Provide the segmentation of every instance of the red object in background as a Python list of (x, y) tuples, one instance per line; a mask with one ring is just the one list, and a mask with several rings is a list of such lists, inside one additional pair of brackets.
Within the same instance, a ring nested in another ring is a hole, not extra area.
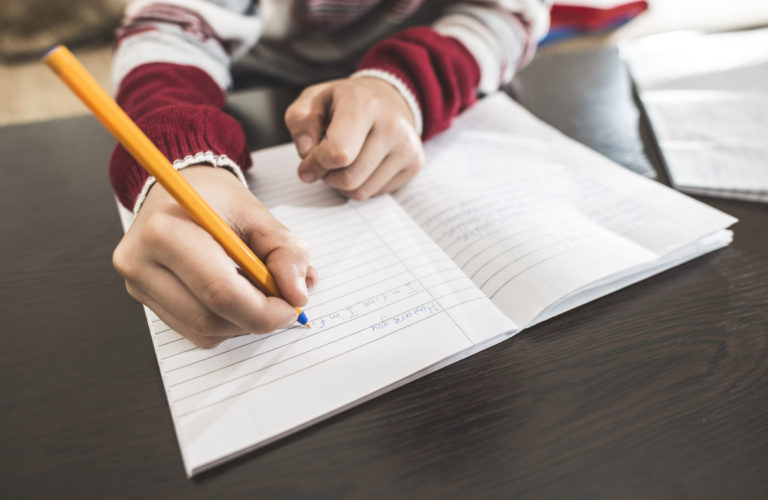
[(616, 20), (632, 18), (648, 9), (648, 2), (643, 0), (624, 3), (607, 9), (594, 7), (555, 3), (551, 10), (551, 25), (554, 29), (562, 27), (575, 28), (586, 31), (603, 29), (616, 23)]

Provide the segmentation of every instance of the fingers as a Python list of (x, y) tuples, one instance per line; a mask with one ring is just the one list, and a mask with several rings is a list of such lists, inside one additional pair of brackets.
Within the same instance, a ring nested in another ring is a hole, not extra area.
[(307, 244), (275, 219), (269, 213), (259, 218), (250, 218), (241, 228), (247, 236), (246, 240), (255, 253), (260, 256), (274, 278), (281, 295), (287, 302), (295, 307), (304, 306), (308, 300), (308, 277), (310, 254)]
[[(241, 334), (250, 333), (243, 328), (230, 322), (223, 318), (214, 314), (203, 305), (183, 284), (179, 279), (165, 268), (155, 265), (148, 265), (139, 273), (126, 281), (126, 287), (131, 295), (138, 300), (148, 305), (152, 302), (155, 311), (166, 323), (184, 336), (209, 337), (224, 337), (217, 340)], [(165, 301), (164, 297), (173, 297), (173, 301)]]
[(319, 280), (319, 274), (317, 270), (312, 266), (308, 266), (307, 271), (306, 284), (309, 289), (315, 286)]
[[(365, 99), (365, 95), (359, 92), (349, 92), (342, 97), (335, 94), (329, 112), (330, 120), (324, 137), (304, 160), (299, 167), (298, 173), (300, 178), (305, 182), (313, 182), (324, 177), (328, 171), (339, 169), (350, 166), (359, 156), (373, 126), (376, 115), (374, 101)], [(343, 92), (337, 89), (337, 93)]]
[(299, 97), (287, 108), (284, 118), (287, 127), (292, 137), (300, 156), (304, 158), (320, 141), (323, 136), (326, 123), (326, 113), (330, 106), (332, 94), (330, 85), (322, 84), (309, 87), (303, 91)]
[[(384, 134), (375, 128), (370, 134), (357, 158), (347, 167), (327, 171), (322, 178), (326, 184), (343, 192), (353, 192), (362, 186), (382, 164), (384, 160), (390, 152), (391, 145)], [(306, 160), (311, 160), (314, 156), (314, 151)], [(316, 151), (320, 150), (321, 144)]]
[[(372, 179), (371, 185), (365, 185), (358, 189), (357, 193), (351, 193), (349, 196), (355, 199), (366, 199), (359, 196), (363, 195), (374, 196), (392, 192), (403, 186), (415, 176), (422, 169), (424, 162), (424, 152), (420, 140), (410, 140), (399, 150), (399, 154), (391, 160), (396, 163), (399, 168), (391, 168), (395, 173), (388, 178), (381, 177), (377, 179)], [(363, 194), (358, 191), (363, 190)]]
[(153, 188), (129, 230), (113, 253), (113, 265), (124, 276), (129, 294), (153, 309), (167, 324), (199, 346), (210, 347), (228, 337), (249, 332), (262, 333), (292, 324), (297, 318), (296, 307), (307, 302), (307, 286), (317, 281), (317, 273), (309, 265), (309, 254), (306, 244), (283, 226), (228, 172), (206, 167), (191, 167), (182, 173), (236, 230), (270, 269), (286, 299), (265, 296), (247, 278), (243, 277), (218, 243), (189, 217), (160, 185)]
[(374, 196), (393, 192), (407, 184), (418, 172), (421, 168), (421, 164), (415, 164), (401, 171), (386, 183), (379, 190), (374, 193)]
[(147, 246), (152, 249), (154, 260), (171, 271), (206, 309), (249, 332), (262, 333), (291, 324), (296, 318), (296, 310), (279, 298), (265, 296), (237, 272), (228, 256), (215, 240), (191, 220), (177, 220), (172, 224), (156, 216), (145, 229)]
[(362, 185), (351, 191), (341, 191), (346, 197), (357, 200), (364, 200), (373, 196), (390, 192), (400, 187), (413, 177), (420, 168), (420, 164), (416, 163), (407, 164), (401, 155), (394, 154), (386, 158)]
[[(313, 182), (319, 179), (353, 199), (362, 200), (381, 192), (388, 192), (401, 186), (419, 171), (423, 163), (423, 147), (413, 124), (413, 114), (400, 93), (387, 82), (373, 78), (358, 78), (334, 81), (307, 89), (285, 115), (297, 143), (297, 148), (304, 153), (298, 169), (299, 177), (306, 182)], [(298, 144), (298, 136), (309, 129), (314, 135), (323, 120), (327, 125), (324, 136), (307, 152)], [(314, 118), (297, 119), (302, 109), (313, 114)]]

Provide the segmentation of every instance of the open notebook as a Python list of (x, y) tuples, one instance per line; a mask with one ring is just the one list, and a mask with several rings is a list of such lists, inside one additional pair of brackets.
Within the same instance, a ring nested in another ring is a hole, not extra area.
[[(146, 309), (155, 348), (187, 474), (191, 475), (285, 436), (514, 335), (524, 328), (731, 242), (732, 217), (622, 168), (545, 125), (502, 94), (487, 98), (457, 119), (451, 130), (428, 143), (426, 168), (407, 186), (392, 196), (383, 196), (364, 202), (347, 202), (321, 184), (304, 185), (295, 176), (298, 159), (291, 144), (256, 152), (250, 183), (255, 193), (287, 226), (307, 240), (321, 277), (305, 310), (313, 326), (232, 338), (212, 350), (197, 349)], [(124, 225), (131, 216), (122, 210)]]

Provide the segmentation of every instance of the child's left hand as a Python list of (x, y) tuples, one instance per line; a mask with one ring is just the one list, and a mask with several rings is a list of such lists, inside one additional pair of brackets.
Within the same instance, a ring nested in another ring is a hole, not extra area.
[(384, 80), (370, 77), (361, 77), (330, 81), (309, 87), (288, 107), (284, 119), (303, 160), (298, 169), (299, 177), (307, 183), (320, 179), (346, 196), (358, 200), (393, 191), (407, 183), (423, 167), (424, 155), (421, 140), (415, 128), (413, 114), (398, 90)]

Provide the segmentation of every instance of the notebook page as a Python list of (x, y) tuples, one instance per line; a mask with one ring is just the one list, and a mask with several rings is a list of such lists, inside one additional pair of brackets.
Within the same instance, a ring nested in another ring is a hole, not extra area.
[(396, 200), (435, 241), (516, 324), (527, 325), (547, 307), (577, 291), (606, 278), (649, 266), (666, 254), (730, 225), (735, 219), (615, 165), (608, 160), (554, 131), (504, 96), (498, 95), (485, 100), (457, 119), (452, 129), (427, 145), (427, 166), (412, 182), (395, 195)]
[[(273, 441), (473, 352), (473, 346), (491, 337), (501, 340), (517, 329), (387, 195), (369, 202), (313, 207), (277, 206), (272, 213), (309, 243), (321, 279), (312, 292), (306, 312), (311, 321), (311, 329), (297, 327), (265, 334), (237, 337), (209, 350), (199, 349), (169, 327), (147, 309), (152, 336), (187, 473), (191, 475), (240, 454)], [(263, 169), (254, 176), (258, 186), (267, 190), (272, 182)], [(295, 162), (295, 153), (283, 155)], [(320, 200), (321, 206), (333, 198)]]
[(767, 201), (768, 149), (765, 145), (767, 127), (765, 118), (768, 102), (768, 28), (719, 33), (673, 33), (654, 36), (629, 42), (621, 46), (622, 57), (627, 61), (661, 148), (671, 180), (678, 189), (689, 193), (757, 201)]
[(765, 81), (768, 76), (768, 28), (735, 31), (714, 33), (687, 31), (673, 32), (649, 36), (623, 43), (620, 48), (621, 55), (628, 63), (634, 80), (642, 92), (653, 89), (722, 90), (766, 93)]
[(736, 196), (742, 191), (747, 196), (768, 198), (768, 95), (710, 91), (648, 91), (643, 94), (643, 99), (665, 159), (672, 182), (682, 190)]

